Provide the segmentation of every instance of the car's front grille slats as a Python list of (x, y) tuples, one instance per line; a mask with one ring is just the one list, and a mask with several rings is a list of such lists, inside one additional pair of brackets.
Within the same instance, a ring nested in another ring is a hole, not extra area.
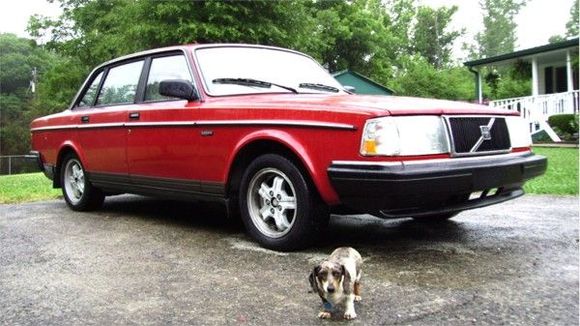
[(510, 150), (511, 146), (507, 125), (504, 117), (447, 117), (453, 148), (453, 153), (458, 156), (487, 154), (491, 152), (506, 152)]

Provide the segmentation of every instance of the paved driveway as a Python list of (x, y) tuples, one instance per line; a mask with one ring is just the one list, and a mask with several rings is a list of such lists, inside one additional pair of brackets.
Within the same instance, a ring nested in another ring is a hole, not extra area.
[(316, 319), (321, 302), (315, 294), (308, 293), (307, 275), (316, 263), (338, 246), (350, 245), (358, 249), (365, 258), (363, 281), (363, 301), (356, 306), (359, 318), (347, 324), (367, 325), (390, 324), (452, 325), (479, 324), (545, 324), (578, 325), (579, 291), (578, 198), (572, 197), (529, 196), (493, 207), (463, 213), (450, 222), (432, 226), (406, 220), (382, 220), (366, 216), (332, 217), (329, 232), (320, 235), (320, 246), (302, 252), (280, 253), (258, 248), (240, 229), (226, 224), (220, 210), (206, 206), (155, 200), (130, 195), (108, 199), (101, 212), (79, 213), (69, 211), (61, 200), (18, 205), (0, 205), (0, 324), (141, 324), (247, 325), (329, 325), (335, 323)]

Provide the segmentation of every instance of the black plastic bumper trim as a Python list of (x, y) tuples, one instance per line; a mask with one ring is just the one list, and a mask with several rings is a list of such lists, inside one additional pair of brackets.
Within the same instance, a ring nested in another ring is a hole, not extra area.
[[(543, 174), (547, 166), (547, 158), (528, 152), (521, 154), (513, 154), (464, 159), (460, 158), (440, 159), (431, 161), (387, 163), (354, 162), (334, 163), (328, 168), (328, 175), (343, 205), (365, 213), (378, 214), (389, 217), (416, 216), (455, 212), (487, 206), (518, 197), (523, 194), (522, 185), (528, 180)], [(497, 194), (467, 201), (470, 193), (498, 188)]]

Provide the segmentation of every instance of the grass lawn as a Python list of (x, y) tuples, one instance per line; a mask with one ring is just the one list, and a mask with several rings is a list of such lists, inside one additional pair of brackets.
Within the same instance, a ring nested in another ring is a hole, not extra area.
[(0, 204), (53, 199), (61, 197), (61, 189), (52, 189), (52, 181), (47, 178), (41, 173), (32, 173), (30, 174), (24, 174), (4, 176), (0, 176)]
[[(545, 175), (526, 183), (525, 188), (526, 193), (537, 194), (578, 195), (578, 157), (579, 153), (577, 148), (542, 148), (538, 147), (533, 149), (535, 153), (549, 157), (548, 169)], [(41, 173), (33, 173), (31, 174), (25, 174), (6, 176), (0, 176), (0, 204), (53, 199), (61, 197), (61, 189), (52, 189), (52, 182)]]
[(543, 155), (548, 158), (548, 167), (545, 175), (527, 182), (524, 188), (526, 193), (541, 194), (574, 195), (578, 195), (579, 191), (578, 173), (579, 171), (579, 152), (577, 148), (552, 148), (536, 147), (532, 150), (537, 154)]

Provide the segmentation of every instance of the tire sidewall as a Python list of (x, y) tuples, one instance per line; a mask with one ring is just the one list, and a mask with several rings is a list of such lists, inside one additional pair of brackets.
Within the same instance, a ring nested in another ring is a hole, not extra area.
[[(270, 249), (285, 251), (295, 250), (303, 248), (307, 246), (312, 242), (313, 224), (313, 216), (314, 208), (313, 197), (315, 197), (311, 188), (300, 170), (289, 160), (279, 155), (273, 154), (266, 154), (255, 159), (247, 168), (242, 178), (241, 184), (239, 201), (242, 220), (247, 231), (251, 236), (263, 246)], [(250, 215), (248, 204), (248, 193), (251, 180), (258, 172), (266, 168), (274, 168), (285, 174), (294, 187), (296, 200), (296, 213), (290, 231), (280, 237), (275, 238), (264, 235), (254, 223)]]
[[(72, 210), (79, 211), (84, 211), (93, 209), (101, 205), (105, 195), (91, 185), (86, 174), (86, 171), (80, 159), (75, 154), (69, 153), (63, 158), (60, 170), (60, 178), (63, 196), (67, 204)], [(66, 190), (65, 177), (67, 164), (72, 160), (75, 160), (81, 168), (84, 175), (84, 190), (82, 196), (76, 203), (71, 200)]]

